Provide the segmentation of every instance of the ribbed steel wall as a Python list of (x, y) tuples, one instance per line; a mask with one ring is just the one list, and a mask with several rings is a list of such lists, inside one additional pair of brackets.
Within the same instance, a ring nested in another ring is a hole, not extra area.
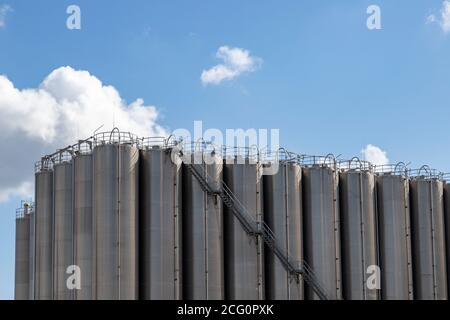
[(101, 300), (114, 300), (118, 299), (127, 300), (137, 299), (138, 295), (138, 169), (139, 151), (135, 146), (124, 144), (106, 144), (95, 147), (93, 153), (93, 165), (94, 183), (93, 187), (94, 201), (94, 235), (96, 244), (94, 253), (95, 261), (95, 298)]
[[(327, 166), (315, 165), (313, 167), (303, 168), (303, 176), (304, 226), (305, 260), (315, 272), (330, 299), (342, 299), (341, 257), (339, 205), (338, 182), (339, 177), (337, 171), (333, 168)], [(318, 297), (313, 291), (311, 287), (307, 286), (306, 295), (306, 299), (318, 299)]]
[(380, 255), (381, 279), (381, 289), (382, 299), (387, 300), (406, 300), (413, 299), (413, 286), (410, 225), (409, 190), (408, 178), (397, 175), (383, 175), (376, 178), (377, 190), (379, 221)]
[(418, 177), (410, 182), (411, 208), (412, 222), (411, 231), (412, 235), (414, 298), (422, 300), (447, 300), (447, 276), (446, 263), (445, 240), (444, 213), (443, 182), (433, 179), (427, 179)]
[[(290, 259), (293, 264), (300, 268), (303, 262), (302, 190), (302, 168), (297, 163), (288, 163), (284, 162), (280, 163), (278, 172), (274, 175), (268, 175), (263, 177), (264, 195), (264, 217), (267, 224), (277, 237), (278, 242), (284, 251), (289, 253)], [(272, 253), (268, 250), (265, 251), (266, 295), (266, 299), (277, 300), (299, 300), (304, 298), (304, 289), (302, 277), (292, 276), (286, 269), (279, 259)]]
[(377, 300), (379, 297), (377, 289), (369, 289), (367, 282), (369, 274), (367, 272), (369, 266), (378, 266), (377, 251), (377, 225), (376, 212), (375, 179), (374, 175), (370, 172), (355, 170), (340, 172), (340, 196), (342, 247), (342, 271), (344, 292), (343, 293), (344, 299), (353, 300)]
[(182, 299), (181, 250), (181, 208), (182, 186), (181, 163), (172, 162), (170, 150), (155, 147), (141, 151), (140, 170), (140, 280), (140, 299)]
[(44, 170), (36, 173), (35, 220), (36, 243), (35, 254), (35, 287), (34, 298), (37, 300), (49, 300), (53, 298), (53, 257), (52, 259), (53, 237), (53, 172), (48, 170)]
[[(223, 222), (223, 209), (222, 202), (218, 195), (209, 195), (201, 189), (200, 184), (188, 169), (184, 166), (183, 171), (183, 284), (184, 299), (193, 300), (205, 299), (212, 300), (219, 300), (224, 299), (225, 285), (224, 281)], [(223, 173), (223, 164), (222, 159), (216, 156), (204, 157), (201, 153), (196, 156), (191, 155), (191, 163), (196, 167), (202, 167), (199, 171), (204, 173), (203, 176), (216, 192), (220, 192)]]
[[(264, 260), (263, 255), (263, 241), (259, 235), (253, 236), (248, 235), (242, 227), (238, 220), (229, 209), (226, 209), (224, 218), (225, 224), (224, 234), (225, 238), (225, 295), (226, 299), (235, 300), (255, 300), (264, 299), (264, 273), (263, 264)], [(255, 164), (249, 163), (249, 159), (237, 159), (233, 160), (227, 159), (225, 164), (224, 181), (240, 202), (248, 211), (254, 220), (261, 222), (263, 221), (263, 204), (261, 168), (260, 164)], [(233, 163), (237, 160), (237, 164)]]
[(66, 283), (67, 277), (66, 271), (69, 265), (73, 265), (73, 198), (72, 163), (62, 163), (54, 166), (54, 241), (53, 264), (53, 300), (70, 300), (74, 298), (74, 292), (68, 288)]
[(73, 209), (74, 219), (74, 264), (80, 268), (81, 274), (81, 288), (75, 291), (75, 299), (80, 300), (91, 300), (93, 297), (94, 284), (93, 271), (93, 248), (94, 244), (93, 229), (93, 171), (92, 154), (77, 155), (73, 160), (74, 172), (73, 182), (74, 194), (74, 205)]

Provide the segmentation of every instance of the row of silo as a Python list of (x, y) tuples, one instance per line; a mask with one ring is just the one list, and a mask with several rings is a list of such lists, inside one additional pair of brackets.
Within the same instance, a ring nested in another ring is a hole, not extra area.
[[(330, 299), (443, 299), (447, 297), (445, 252), (444, 231), (444, 189), (450, 190), (442, 181), (422, 174), (410, 177), (403, 168), (383, 168), (374, 172), (371, 165), (358, 160), (336, 163), (334, 157), (289, 157), (279, 162), (278, 171), (273, 175), (263, 176), (264, 166), (247, 155), (188, 154), (194, 168), (202, 176), (200, 180), (193, 175), (189, 166), (174, 155), (167, 143), (143, 142), (131, 135), (114, 131), (83, 142), (43, 159), (36, 174), (36, 191), (35, 222), (27, 222), (36, 239), (35, 253), (28, 282), (35, 299), (313, 299), (320, 298), (301, 276), (289, 273), (284, 264), (264, 242), (262, 234), (246, 232), (239, 215), (219, 196), (226, 191), (258, 230), (266, 226), (273, 232), (278, 246), (286, 255), (288, 261), (300, 269), (308, 265)], [(78, 266), (81, 272), (81, 287), (77, 290), (69, 290), (67, 281), (71, 264)], [(23, 275), (18, 264), (16, 286), (19, 298)], [(18, 244), (27, 241), (24, 233), (18, 232)], [(214, 191), (205, 191), (202, 178)], [(34, 247), (29, 238), (27, 246)], [(18, 230), (23, 228), (18, 219)]]

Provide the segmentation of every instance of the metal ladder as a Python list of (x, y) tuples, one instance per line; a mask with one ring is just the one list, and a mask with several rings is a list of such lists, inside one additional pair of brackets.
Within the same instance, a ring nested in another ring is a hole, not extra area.
[(215, 190), (209, 185), (207, 180), (209, 176), (203, 168), (203, 164), (200, 166), (201, 172), (195, 168), (195, 165), (190, 163), (184, 163), (190, 172), (196, 179), (199, 183), (203, 191), (210, 195), (218, 195), (226, 206), (232, 211), (234, 215), (242, 225), (245, 231), (251, 236), (261, 236), (264, 242), (277, 257), (289, 273), (296, 277), (302, 276), (305, 281), (312, 289), (321, 300), (329, 300), (325, 290), (317, 277), (309, 265), (304, 260), (299, 268), (293, 265), (289, 258), (289, 254), (283, 250), (276, 240), (274, 233), (265, 222), (257, 222), (249, 213), (227, 186), (223, 180), (219, 180), (221, 188), (220, 192)]

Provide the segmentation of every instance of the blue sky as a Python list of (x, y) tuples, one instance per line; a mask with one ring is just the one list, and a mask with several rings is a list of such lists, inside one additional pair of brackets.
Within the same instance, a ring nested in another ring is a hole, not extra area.
[[(392, 162), (412, 162), (412, 168), (427, 164), (442, 171), (450, 172), (449, 107), (450, 69), (450, 37), (437, 22), (427, 24), (427, 19), (432, 13), (440, 20), (441, 0), (414, 1), (362, 0), (334, 1), (330, 0), (292, 1), (110, 1), (40, 1), (0, 0), (0, 5), (8, 5), (12, 9), (6, 13), (4, 26), (0, 27), (0, 74), (8, 78), (19, 89), (38, 87), (46, 76), (61, 66), (70, 66), (77, 70), (86, 70), (106, 84), (113, 86), (128, 103), (140, 98), (157, 109), (159, 114), (158, 123), (170, 130), (181, 128), (192, 129), (194, 120), (201, 120), (207, 128), (280, 128), (281, 144), (299, 153), (314, 154), (340, 153), (344, 159), (357, 155), (369, 143), (384, 149)], [(14, 266), (14, 210), (21, 198), (14, 196), (0, 205), (0, 299), (13, 298)], [(257, 69), (216, 85), (203, 85), (200, 79), (202, 72), (222, 62), (215, 55), (221, 46), (245, 49), (263, 62)], [(82, 30), (67, 30), (66, 25), (66, 7), (76, 3), (81, 9)], [(382, 30), (368, 30), (366, 9), (371, 3), (381, 7)], [(36, 158), (29, 159), (30, 171)]]

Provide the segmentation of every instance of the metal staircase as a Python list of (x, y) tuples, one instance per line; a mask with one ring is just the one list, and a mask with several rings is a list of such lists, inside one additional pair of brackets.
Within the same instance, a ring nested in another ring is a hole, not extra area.
[(203, 191), (210, 195), (218, 195), (226, 206), (230, 209), (242, 225), (245, 231), (252, 236), (261, 236), (264, 242), (267, 246), (278, 258), (290, 274), (296, 277), (303, 276), (303, 278), (321, 300), (329, 300), (325, 290), (317, 277), (305, 261), (303, 261), (300, 267), (294, 266), (289, 258), (289, 253), (284, 250), (277, 242), (274, 234), (265, 222), (259, 222), (254, 219), (227, 186), (223, 180), (220, 180), (220, 186), (219, 190), (214, 190), (209, 184), (207, 179), (211, 179), (203, 168), (203, 165), (197, 165), (189, 163), (184, 164), (199, 183)]

